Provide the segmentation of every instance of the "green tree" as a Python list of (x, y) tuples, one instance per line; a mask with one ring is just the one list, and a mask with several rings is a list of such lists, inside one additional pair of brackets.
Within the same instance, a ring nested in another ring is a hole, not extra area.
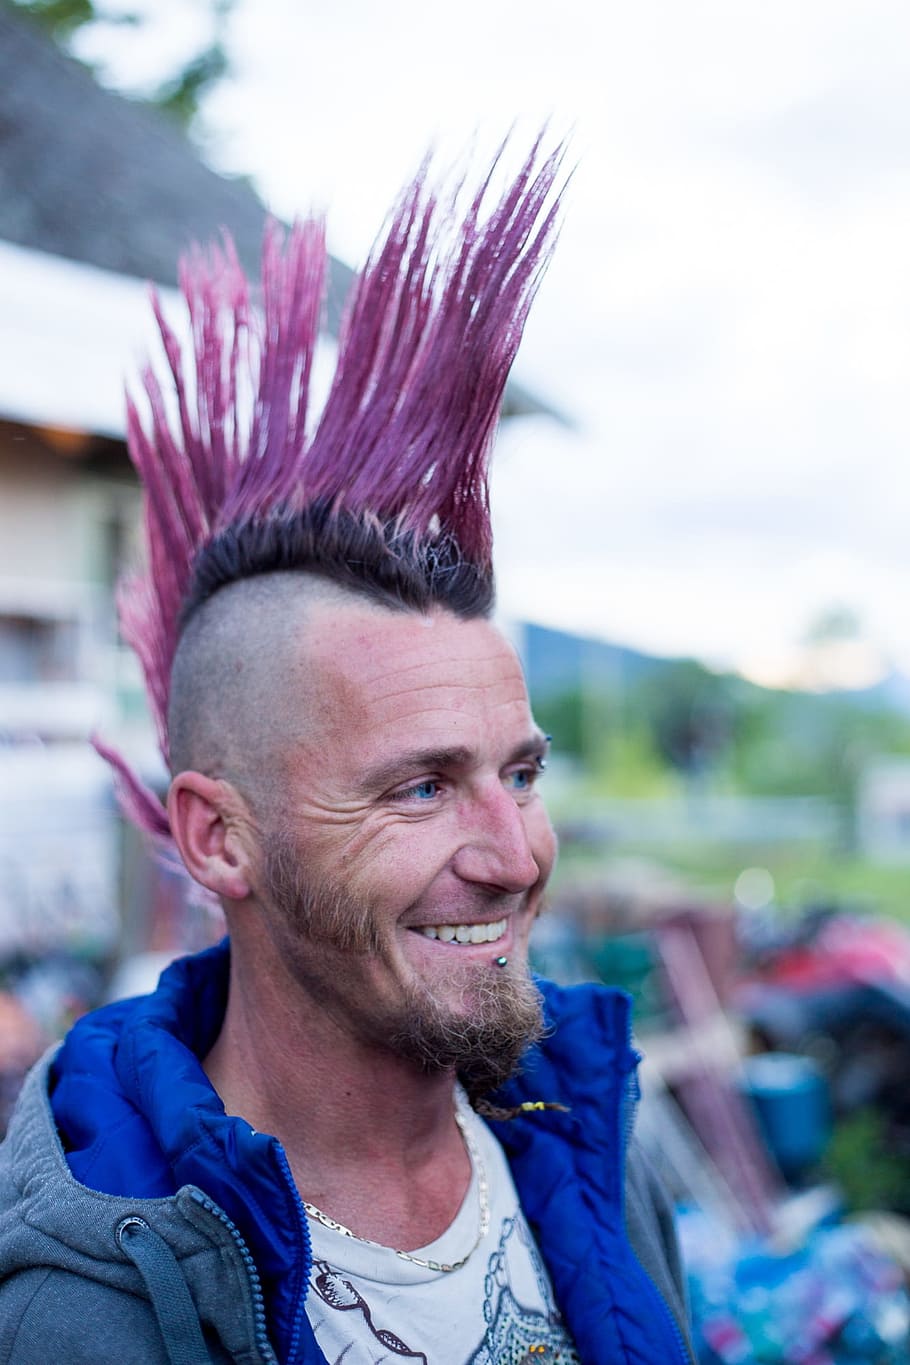
[(644, 720), (651, 732), (656, 749), (666, 763), (686, 777), (695, 777), (715, 769), (723, 762), (735, 732), (735, 709), (732, 678), (716, 673), (694, 660), (681, 659), (672, 661), (657, 669), (637, 686), (628, 703), (629, 709)]
[[(170, 73), (149, 89), (123, 91), (153, 105), (177, 121), (187, 130), (196, 131), (201, 107), (207, 93), (230, 72), (226, 43), (228, 21), (236, 0), (200, 0), (210, 14), (210, 39), (202, 48), (189, 56), (176, 72)], [(25, 14), (47, 31), (59, 45), (71, 55), (76, 38), (89, 28), (131, 27), (141, 31), (149, 17), (134, 9), (121, 10), (89, 0), (0, 0), (9, 7)]]
[(554, 752), (573, 758), (589, 777), (595, 779), (599, 794), (626, 797), (664, 794), (673, 787), (668, 765), (657, 749), (650, 720), (628, 701), (630, 693), (605, 683), (597, 687), (575, 688), (534, 700), (534, 712), (539, 724), (553, 736)]
[(910, 1211), (910, 1168), (905, 1151), (896, 1150), (893, 1135), (888, 1132), (887, 1121), (881, 1113), (872, 1109), (862, 1109), (844, 1117), (837, 1124), (823, 1159), (823, 1174), (839, 1186), (851, 1212), (870, 1210), (895, 1210), (906, 1217)]

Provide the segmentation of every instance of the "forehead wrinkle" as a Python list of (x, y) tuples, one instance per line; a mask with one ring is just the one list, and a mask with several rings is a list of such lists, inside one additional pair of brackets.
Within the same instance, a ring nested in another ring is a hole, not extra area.
[(505, 640), (486, 622), (462, 622), (443, 615), (439, 631), (430, 632), (407, 616), (390, 617), (388, 613), (356, 607), (339, 614), (343, 619), (330, 623), (316, 635), (313, 661), (318, 672), (312, 704), (324, 732), (371, 745), (372, 732), (391, 726), (399, 735), (411, 724), (431, 724), (429, 739), (447, 747), (454, 716), (489, 725), (509, 708), (522, 708), (522, 731), (533, 725), (524, 677), (516, 655)]
[[(374, 685), (387, 676), (396, 676), (404, 678), (413, 673), (463, 668), (466, 662), (464, 654), (454, 649), (449, 653), (429, 659), (419, 656), (420, 647), (425, 643), (424, 638), (417, 638), (418, 658), (402, 659), (401, 655), (409, 655), (414, 652), (409, 649), (400, 651), (399, 657), (385, 657), (377, 661), (380, 665), (375, 672), (364, 671), (360, 676), (360, 680), (367, 685)], [(487, 673), (501, 676), (506, 673), (523, 676), (516, 657), (508, 647), (501, 643), (496, 647), (491, 647), (489, 652), (482, 654), (472, 653), (468, 661), (472, 668), (482, 669)], [(383, 653), (381, 642), (371, 654)], [(484, 685), (482, 681), (474, 686)]]
[[(526, 728), (533, 724), (526, 693), (523, 689), (503, 696), (487, 696), (484, 689), (475, 690), (455, 683), (442, 687), (416, 690), (406, 689), (399, 693), (374, 697), (363, 709), (364, 716), (373, 716), (372, 726), (409, 727), (420, 721), (448, 730), (453, 725), (480, 725), (485, 729), (500, 722), (493, 719), (518, 708), (527, 721)], [(409, 703), (405, 709), (401, 707), (401, 698), (406, 698)]]
[[(388, 701), (411, 696), (416, 697), (423, 693), (456, 692), (460, 694), (467, 693), (487, 693), (500, 685), (504, 686), (512, 680), (475, 681), (447, 678), (417, 686), (400, 686), (394, 690), (378, 691), (376, 695), (377, 700)], [(504, 700), (524, 700), (526, 694), (523, 686), (516, 689), (513, 696)]]
[[(465, 691), (483, 691), (498, 687), (515, 686), (517, 696), (526, 696), (525, 678), (518, 663), (512, 656), (497, 652), (478, 659), (457, 654), (430, 661), (420, 661), (401, 667), (386, 668), (373, 675), (362, 675), (357, 681), (390, 697), (431, 689), (450, 687)], [(465, 669), (484, 672), (482, 677), (465, 676)], [(415, 673), (423, 675), (418, 682), (407, 682), (408, 676)], [(388, 689), (382, 689), (383, 680), (388, 680)]]

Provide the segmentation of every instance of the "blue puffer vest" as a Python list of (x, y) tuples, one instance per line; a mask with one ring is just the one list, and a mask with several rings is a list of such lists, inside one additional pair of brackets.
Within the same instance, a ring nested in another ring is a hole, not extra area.
[[(325, 1365), (306, 1317), (305, 1298), (312, 1260), (307, 1221), (279, 1141), (226, 1114), (200, 1065), (219, 1032), (227, 998), (229, 946), (224, 944), (169, 967), (153, 995), (113, 1004), (85, 1017), (72, 1029), (56, 1059), (52, 1075), (52, 1106), (72, 1173), (83, 1184), (105, 1193), (151, 1198), (169, 1195), (184, 1185), (198, 1186), (232, 1221), (252, 1255), (251, 1273), (262, 1296), (269, 1338), (284, 1365)], [(638, 1059), (629, 1042), (629, 1001), (624, 994), (594, 985), (564, 989), (541, 982), (551, 1033), (526, 1059), (522, 1074), (496, 1095), (495, 1102), (510, 1105), (541, 1099), (565, 1104), (570, 1112), (544, 1111), (492, 1126), (507, 1153), (522, 1204), (552, 1277), (556, 1296), (585, 1365), (688, 1365), (689, 1357), (677, 1322), (630, 1246), (624, 1223), (624, 1154), (637, 1094), (635, 1067)]]

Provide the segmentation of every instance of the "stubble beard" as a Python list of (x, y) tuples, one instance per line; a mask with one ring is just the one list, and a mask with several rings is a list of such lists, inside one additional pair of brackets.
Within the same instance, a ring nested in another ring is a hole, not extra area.
[[(406, 982), (395, 1005), (385, 1007), (385, 1018), (370, 1021), (388, 1052), (411, 1062), (427, 1075), (456, 1071), (471, 1099), (490, 1093), (515, 1073), (523, 1053), (544, 1034), (542, 999), (524, 964), (481, 967), (476, 963), (458, 963), (457, 948), (451, 948), (452, 963), (447, 982), (470, 1007), (455, 1011), (437, 999), (420, 979)], [(337, 976), (337, 956), (387, 955), (371, 906), (338, 883), (324, 878), (317, 887), (308, 880), (293, 834), (272, 833), (265, 837), (263, 875), (267, 900), (290, 939), (289, 955), (299, 962), (311, 990), (325, 989)], [(329, 969), (323, 982), (313, 970), (314, 957), (321, 948)]]

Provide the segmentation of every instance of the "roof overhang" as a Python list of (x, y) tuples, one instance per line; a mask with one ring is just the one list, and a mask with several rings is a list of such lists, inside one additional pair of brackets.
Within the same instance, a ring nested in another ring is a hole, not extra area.
[[(5, 300), (0, 315), (0, 419), (121, 439), (125, 436), (124, 385), (150, 356), (160, 355), (160, 343), (149, 303), (149, 285), (135, 278), (0, 240), (0, 296)], [(556, 415), (525, 389), (510, 383), (503, 412), (505, 417), (534, 413)], [(318, 405), (320, 381), (328, 383), (336, 345), (334, 338), (324, 336), (314, 378)], [(178, 290), (156, 285), (165, 310), (179, 334), (185, 326)]]
[[(155, 332), (147, 286), (136, 279), (0, 241), (0, 292), (5, 302), (0, 314), (0, 417), (42, 427), (55, 427), (123, 439), (125, 433), (124, 382), (129, 369), (155, 350)], [(176, 290), (160, 289), (162, 296), (177, 299)]]

